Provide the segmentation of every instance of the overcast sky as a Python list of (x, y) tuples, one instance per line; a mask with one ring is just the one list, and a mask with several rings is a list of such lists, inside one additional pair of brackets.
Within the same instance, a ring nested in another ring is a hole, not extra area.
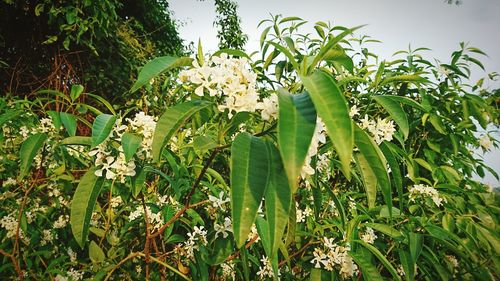
[[(242, 29), (250, 37), (246, 47), (249, 53), (258, 50), (260, 34), (263, 30), (256, 27), (261, 20), (270, 18), (270, 14), (288, 16), (297, 16), (312, 23), (319, 21), (331, 22), (336, 25), (351, 27), (366, 24), (356, 35), (368, 35), (384, 43), (369, 46), (371, 51), (379, 56), (380, 60), (391, 59), (392, 54), (399, 50), (407, 50), (410, 43), (412, 48), (423, 47), (431, 48), (428, 57), (435, 58), (445, 63), (450, 61), (450, 56), (453, 51), (458, 50), (460, 42), (465, 42), (486, 52), (489, 57), (480, 58), (486, 69), (486, 73), (479, 69), (475, 69), (474, 80), (478, 79), (493, 71), (500, 73), (500, 0), (462, 0), (463, 4), (458, 6), (446, 4), (441, 0), (308, 0), (239, 0), (238, 13), (242, 21)], [(197, 42), (200, 38), (205, 52), (213, 52), (217, 50), (217, 32), (213, 25), (215, 17), (214, 0), (170, 0), (170, 7), (175, 19), (182, 23), (179, 35), (188, 42)], [(485, 155), (485, 161), (500, 173), (500, 149)], [(484, 181), (499, 187), (500, 182), (489, 176)], [(488, 83), (492, 86), (500, 88), (500, 81)], [(314, 32), (310, 26), (303, 31)], [(497, 132), (496, 137), (500, 136)]]

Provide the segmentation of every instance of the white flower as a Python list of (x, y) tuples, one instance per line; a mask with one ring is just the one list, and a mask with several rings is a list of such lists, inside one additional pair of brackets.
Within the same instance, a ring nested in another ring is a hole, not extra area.
[(222, 191), (219, 193), (219, 197), (217, 197), (210, 195), (208, 197), (209, 201), (211, 202), (213, 207), (218, 209), (225, 210), (225, 205), (230, 202), (230, 200), (229, 198), (225, 198), (224, 200), (224, 192)]
[(251, 241), (255, 239), (255, 242), (258, 242), (260, 239), (257, 229), (254, 223), (251, 228), (251, 230), (247, 238), (247, 241)]
[(455, 268), (458, 268), (459, 267), (459, 263), (455, 256), (451, 255), (445, 255), (445, 259)]
[(66, 227), (69, 221), (69, 216), (67, 215), (62, 215), (58, 217), (57, 221), (54, 222), (53, 227), (57, 229)]
[(350, 117), (352, 118), (357, 115), (359, 115), (359, 108), (358, 110), (357, 105), (353, 105), (350, 109), (349, 114)]
[(359, 126), (363, 129), (367, 129), (369, 133), (373, 136), (375, 143), (379, 144), (385, 140), (390, 142), (393, 138), (393, 134), (396, 132), (395, 126), (392, 120), (384, 119), (377, 118), (378, 121), (370, 120), (366, 114), (363, 119), (359, 121)]
[(427, 197), (432, 199), (436, 206), (440, 207), (442, 203), (447, 201), (445, 199), (440, 197), (438, 191), (434, 188), (433, 187), (421, 184), (420, 184), (412, 186), (409, 190), (410, 194), (409, 193), (410, 202), (415, 202), (416, 198), (421, 197)]
[(278, 114), (278, 97), (276, 94), (272, 94), (270, 97), (266, 98), (263, 99), (262, 102), (257, 105), (257, 108), (262, 110), (261, 112), (261, 116), (263, 120), (270, 121), (268, 120), (276, 119)]
[(492, 148), (493, 143), (488, 135), (484, 134), (486, 135), (481, 136), (480, 140), (479, 138), (479, 143), (482, 148), (486, 151), (490, 150), (491, 146)]
[(215, 223), (214, 226), (214, 230), (216, 231), (215, 238), (217, 238), (219, 234), (222, 234), (222, 237), (225, 238), (229, 235), (228, 232), (232, 232), (232, 223), (230, 218), (229, 217), (225, 217), (224, 222), (223, 224), (219, 224)]
[(262, 266), (259, 266), (259, 270), (257, 274), (261, 280), (266, 278), (265, 277), (273, 278), (272, 277), (274, 276), (272, 267), (271, 263), (267, 257), (263, 256), (261, 259)]
[(378, 236), (376, 235), (375, 234), (373, 229), (369, 227), (368, 226), (363, 234), (362, 233), (361, 239), (365, 242), (369, 244), (373, 244), (375, 240)]
[(4, 180), (2, 186), (5, 187), (13, 186), (17, 185), (17, 181), (13, 178), (6, 178), (8, 179)]

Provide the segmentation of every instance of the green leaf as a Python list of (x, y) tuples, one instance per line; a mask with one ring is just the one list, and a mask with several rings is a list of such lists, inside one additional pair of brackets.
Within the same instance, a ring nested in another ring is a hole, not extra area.
[(405, 141), (408, 137), (409, 132), (409, 128), (407, 116), (400, 104), (392, 99), (388, 98), (385, 96), (374, 96), (375, 101), (385, 108), (400, 128), (402, 132), (405, 139)]
[(237, 248), (241, 248), (243, 246), (257, 215), (257, 211), (268, 183), (269, 173), (269, 161), (267, 149), (265, 142), (256, 137), (254, 137), (247, 133), (240, 133), (235, 139), (231, 148), (231, 171), (230, 175), (231, 189), (231, 213), (233, 221), (233, 232)]
[(284, 55), (286, 56), (292, 65), (295, 70), (297, 71), (301, 70), (300, 69), (298, 62), (295, 59), (293, 55), (289, 50), (282, 46), (274, 42), (270, 41), (268, 41), (268, 43), (275, 47), (278, 50)]
[(336, 278), (334, 276), (334, 272), (332, 271), (328, 271), (323, 269), (317, 268), (312, 268), (309, 280), (312, 281), (327, 281), (336, 280)]
[(83, 93), (84, 89), (84, 87), (83, 86), (78, 84), (79, 85), (72, 85), (70, 93), (70, 97), (73, 102), (78, 99), (79, 96)]
[(17, 117), (22, 114), (22, 111), (10, 110), (9, 110), (0, 116), (0, 126), (1, 126), (5, 123)]
[(355, 240), (353, 241), (359, 244), (360, 244), (367, 249), (380, 260), (380, 261), (394, 278), (393, 280), (401, 280), (400, 276), (398, 275), (397, 271), (393, 266), (381, 252), (375, 247), (363, 241), (359, 240)]
[(60, 144), (63, 145), (82, 145), (91, 146), (92, 144), (92, 139), (91, 137), (79, 136), (72, 136), (61, 140)]
[(288, 182), (281, 157), (277, 148), (270, 142), (266, 142), (267, 146), (270, 165), (270, 171), (268, 184), (265, 195), (266, 209), (266, 216), (268, 223), (270, 242), (270, 253), (272, 253), (272, 257), (277, 257), (278, 250), (288, 219), (292, 198), (292, 192)]
[(300, 94), (292, 95), (281, 89), (278, 96), (279, 102), (278, 133), (278, 142), (281, 156), (291, 189), (294, 193), (298, 184), (298, 179), (305, 161), (307, 154), (316, 125), (316, 110), (308, 94)]
[(20, 151), (20, 164), (19, 168), (20, 172), (19, 177), (21, 179), (25, 177), (29, 172), (32, 163), (35, 157), (44, 144), (48, 136), (46, 133), (38, 133), (28, 137), (21, 146)]
[(423, 83), (427, 83), (429, 81), (424, 77), (423, 77), (417, 74), (413, 74), (409, 75), (400, 75), (396, 76), (388, 77), (384, 79), (380, 82), (380, 86), (382, 86), (390, 83), (403, 82)]
[(182, 57), (178, 58), (178, 57), (163, 56), (154, 59), (149, 62), (143, 67), (139, 73), (137, 81), (134, 84), (131, 89), (131, 93), (136, 91), (143, 86), (149, 83), (154, 78), (164, 72), (172, 69), (184, 66), (190, 66), (193, 60), (192, 58)]
[(50, 110), (51, 111), (46, 111), (47, 115), (49, 115), (52, 120), (53, 124), (57, 131), (59, 131), (62, 123), (61, 124), (61, 120), (59, 112)]
[(125, 160), (128, 162), (136, 153), (142, 142), (142, 138), (135, 134), (129, 133), (130, 132), (126, 132), (122, 135), (121, 142), (122, 146), (125, 157)]
[(321, 48), (318, 53), (314, 58), (313, 63), (312, 61), (311, 67), (316, 67), (320, 61), (324, 59), (330, 49), (331, 49), (348, 35), (352, 33), (356, 30), (364, 26), (362, 25), (363, 26), (358, 26), (353, 28), (344, 30), (343, 32), (338, 35), (331, 38), (327, 43), (327, 44), (322, 47)]
[(375, 207), (376, 198), (377, 182), (377, 177), (367, 161), (363, 154), (357, 152), (354, 156), (356, 163), (359, 168), (364, 185), (366, 194), (367, 194), (368, 207), (371, 208)]
[(202, 135), (194, 138), (193, 143), (193, 148), (197, 151), (204, 152), (214, 148), (217, 147), (217, 143), (211, 138), (207, 136), (203, 135)]
[(422, 250), (423, 242), (423, 235), (418, 233), (415, 233), (411, 232), (408, 237), (409, 241), (410, 253), (413, 261), (416, 262), (418, 259)]
[(70, 222), (73, 235), (80, 247), (83, 249), (89, 231), (90, 221), (97, 198), (102, 188), (104, 178), (95, 176), (96, 167), (89, 169), (80, 180), (72, 200), (71, 205)]
[(61, 121), (65, 128), (68, 133), (69, 136), (75, 136), (77, 128), (77, 121), (76, 117), (73, 114), (62, 112), (59, 113)]
[[(386, 167), (387, 167), (387, 163), (385, 158), (380, 149), (370, 136), (363, 130), (357, 126), (355, 128), (355, 142), (360, 152), (365, 158), (367, 163), (371, 169), (377, 180), (377, 183), (382, 192), (385, 202), (389, 209), (389, 212), (392, 213), (392, 195), (390, 182)], [(372, 204), (374, 203), (372, 200)]]
[(132, 195), (136, 198), (142, 190), (144, 186), (145, 185), (147, 172), (146, 169), (143, 168), (138, 171), (137, 172), (136, 176), (132, 178)]
[(340, 159), (343, 173), (349, 180), (350, 176), (350, 164), (352, 157), (354, 135), (353, 124), (349, 116), (349, 109), (345, 98), (331, 76), (321, 71), (317, 70), (308, 76), (302, 76), (301, 79), (306, 89), (308, 90), (317, 112), (326, 126), (327, 131)]
[(405, 273), (405, 280), (410, 281), (414, 280), (415, 270), (415, 262), (412, 258), (410, 253), (400, 248), (399, 253), (400, 261), (402, 266)]
[(411, 99), (407, 97), (397, 96), (387, 95), (382, 96), (386, 99), (389, 99), (394, 101), (400, 103), (407, 105), (425, 112), (427, 111), (423, 106), (412, 99)]
[(395, 155), (390, 148), (386, 141), (385, 141), (380, 145), (380, 149), (384, 155), (391, 170), (391, 173), (393, 181), (398, 193), (399, 204), (399, 208), (402, 209), (404, 204), (403, 199), (403, 181), (400, 168)]
[(115, 124), (116, 120), (116, 116), (112, 115), (104, 114), (99, 115), (95, 118), (92, 128), (92, 146), (94, 147), (102, 143), (110, 134)]
[(91, 241), (89, 247), (89, 257), (93, 263), (99, 263), (103, 262), (106, 258), (104, 251), (93, 241)]
[(364, 225), (368, 227), (372, 228), (389, 236), (395, 239), (398, 239), (403, 237), (403, 235), (401, 233), (401, 232), (390, 226), (385, 224), (375, 223), (365, 223)]
[(360, 267), (364, 280), (369, 281), (378, 281), (378, 280), (382, 281), (384, 280), (381, 276), (377, 268), (374, 264), (372, 264), (370, 252), (362, 248), (358, 248), (358, 252), (348, 252), (358, 266)]
[(159, 119), (156, 126), (153, 140), (152, 149), (153, 161), (158, 162), (160, 161), (161, 151), (166, 143), (168, 142), (173, 135), (180, 127), (183, 124), (194, 114), (200, 110), (211, 104), (203, 101), (192, 101), (179, 104), (173, 107), (166, 109), (162, 116)]

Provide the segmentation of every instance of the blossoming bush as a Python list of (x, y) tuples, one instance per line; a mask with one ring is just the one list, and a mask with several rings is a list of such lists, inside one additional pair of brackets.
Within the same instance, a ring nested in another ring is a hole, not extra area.
[(261, 52), (250, 56), (238, 50), (224, 50), (205, 56), (200, 45), (196, 58), (158, 57), (143, 67), (131, 91), (146, 91), (159, 82), (153, 80), (166, 71), (170, 73), (163, 95), (113, 106), (75, 85), (69, 97), (56, 92), (59, 111), (48, 110), (53, 100), (29, 102), (3, 98), (0, 105), (2, 205), (0, 209), (1, 276), (8, 279), (45, 280), (244, 280), (267, 279), (296, 280), (385, 280), (496, 280), (499, 276), (498, 195), (472, 176), (495, 172), (473, 150), (480, 147), (486, 151), (498, 143), (486, 130), (498, 126), (498, 92), (482, 87), (484, 80), (468, 85), (472, 65), (483, 66), (475, 57), (483, 52), (462, 44), (447, 63), (426, 61), (423, 48), (398, 52), (394, 61), (379, 61), (367, 48), (373, 39), (352, 36), (355, 30), (319, 22), (313, 25), (317, 35), (303, 35), (297, 30), (306, 22), (297, 17), (275, 17), (262, 22)]

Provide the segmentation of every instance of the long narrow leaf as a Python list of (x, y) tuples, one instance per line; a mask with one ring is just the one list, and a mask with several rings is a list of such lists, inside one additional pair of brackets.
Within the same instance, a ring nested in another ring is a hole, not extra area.
[(326, 126), (327, 131), (340, 159), (343, 173), (349, 180), (350, 176), (350, 164), (352, 157), (354, 138), (354, 133), (353, 124), (349, 116), (349, 110), (348, 105), (343, 95), (331, 76), (319, 70), (308, 76), (302, 76), (301, 79), (305, 87), (309, 92), (318, 114), (322, 119)]

